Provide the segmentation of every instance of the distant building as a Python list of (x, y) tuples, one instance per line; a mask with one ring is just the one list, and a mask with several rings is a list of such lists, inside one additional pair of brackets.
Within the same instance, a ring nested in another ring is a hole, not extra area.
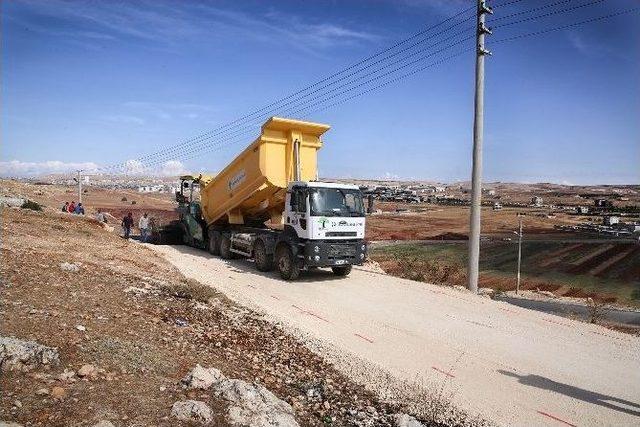
[(534, 206), (538, 206), (536, 207), (542, 206), (543, 202), (543, 200), (542, 198), (538, 196), (535, 196), (531, 198), (531, 204)]
[(160, 193), (165, 191), (165, 186), (163, 185), (149, 185), (147, 186), (139, 186), (138, 188), (138, 192), (143, 193)]
[(616, 216), (607, 216), (603, 217), (603, 224), (606, 225), (611, 226), (620, 222), (620, 217)]
[(599, 198), (601, 199), (595, 199), (594, 201), (594, 205), (597, 207), (605, 208), (614, 206), (613, 205), (613, 204), (610, 200)]
[(584, 206), (579, 206), (575, 208), (576, 212), (576, 213), (581, 214), (587, 214), (589, 211), (588, 207)]
[(495, 202), (493, 205), (493, 209), (494, 211), (501, 210), (502, 208), (502, 204), (498, 202)]

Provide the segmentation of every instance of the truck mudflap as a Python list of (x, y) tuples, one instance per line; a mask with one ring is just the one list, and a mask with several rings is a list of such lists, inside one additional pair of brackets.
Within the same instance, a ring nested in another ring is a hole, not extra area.
[(361, 239), (356, 240), (316, 240), (304, 242), (304, 261), (305, 265), (315, 267), (332, 267), (344, 265), (360, 265), (366, 260), (367, 248), (366, 242)]

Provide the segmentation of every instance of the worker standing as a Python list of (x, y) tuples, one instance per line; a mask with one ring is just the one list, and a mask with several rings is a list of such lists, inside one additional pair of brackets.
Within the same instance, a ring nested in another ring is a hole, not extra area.
[(128, 239), (130, 236), (131, 229), (133, 226), (134, 222), (131, 211), (129, 212), (127, 216), (124, 217), (122, 221), (122, 225), (124, 232), (124, 238)]
[(145, 212), (142, 217), (140, 217), (139, 221), (138, 226), (140, 230), (141, 240), (143, 243), (147, 243), (149, 236), (149, 225), (150, 220), (147, 213)]

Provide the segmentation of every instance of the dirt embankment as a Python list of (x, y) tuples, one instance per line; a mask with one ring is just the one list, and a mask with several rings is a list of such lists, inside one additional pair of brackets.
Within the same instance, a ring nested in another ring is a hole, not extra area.
[(92, 425), (103, 419), (118, 425), (194, 425), (171, 416), (175, 401), (199, 400), (213, 409), (212, 425), (228, 425), (228, 402), (222, 397), (205, 390), (189, 390), (182, 387), (179, 380), (197, 364), (220, 369), (228, 377), (262, 385), (292, 406), (296, 420), (302, 425), (391, 425), (394, 413), (402, 409), (384, 404), (339, 373), (331, 366), (278, 327), (266, 322), (258, 315), (231, 302), (210, 288), (188, 280), (148, 248), (104, 231), (98, 223), (89, 219), (51, 211), (39, 212), (16, 209), (3, 209), (2, 216), (0, 335), (33, 341), (58, 349), (59, 365), (4, 371), (0, 379), (0, 420), (38, 426)]

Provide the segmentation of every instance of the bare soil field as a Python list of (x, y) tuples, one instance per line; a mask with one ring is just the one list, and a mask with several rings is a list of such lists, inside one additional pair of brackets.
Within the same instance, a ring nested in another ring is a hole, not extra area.
[(263, 386), (290, 405), (299, 425), (391, 425), (394, 413), (403, 409), (382, 403), (371, 394), (342, 375), (278, 326), (267, 322), (259, 315), (230, 301), (213, 289), (187, 279), (166, 261), (143, 245), (107, 232), (94, 220), (50, 210), (40, 212), (15, 208), (3, 208), (1, 212), (2, 226), (1, 263), (0, 336), (32, 341), (58, 349), (60, 363), (56, 365), (29, 366), (12, 371), (3, 366), (0, 381), (0, 419), (33, 426), (93, 425), (106, 419), (116, 426), (133, 425), (196, 425), (171, 416), (173, 402), (189, 399), (202, 401), (213, 410), (212, 425), (228, 426), (229, 402), (217, 394), (205, 390), (185, 389), (179, 381), (197, 364), (220, 369), (226, 376)]
[[(366, 235), (369, 240), (467, 240), (469, 222), (469, 207), (457, 206), (442, 206), (425, 204), (417, 205), (406, 205), (384, 202), (375, 205), (384, 213), (367, 216), (367, 226)], [(566, 234), (553, 229), (555, 225), (573, 225), (586, 220), (582, 217), (564, 214), (549, 218), (537, 215), (543, 212), (539, 209), (526, 209), (506, 208), (496, 212), (490, 208), (483, 208), (482, 213), (482, 234), (500, 237), (513, 237), (513, 231), (518, 229), (518, 213), (525, 213), (524, 222), (528, 236), (544, 236), (545, 238), (566, 237)], [(411, 209), (405, 212), (396, 212), (396, 209)]]

